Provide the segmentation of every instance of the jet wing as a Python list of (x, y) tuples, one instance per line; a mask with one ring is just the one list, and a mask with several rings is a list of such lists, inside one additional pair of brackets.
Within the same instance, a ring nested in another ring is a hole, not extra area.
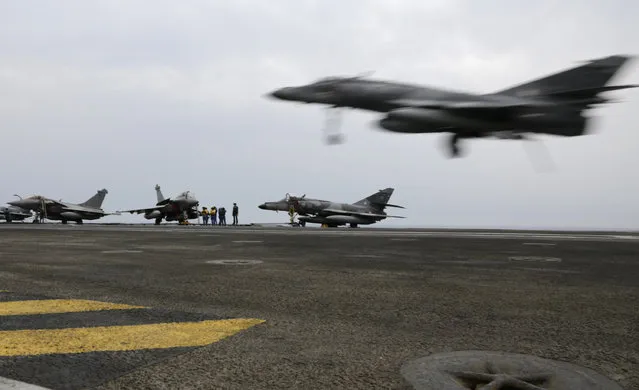
[(392, 101), (393, 104), (402, 107), (429, 109), (436, 109), (462, 113), (466, 112), (471, 113), (497, 111), (510, 111), (514, 109), (527, 108), (532, 108), (545, 107), (551, 104), (539, 101), (534, 101), (526, 99), (515, 99), (507, 97), (495, 97), (490, 100), (460, 101), (459, 102), (415, 99), (400, 99)]
[(385, 218), (406, 218), (402, 216), (395, 216), (383, 214), (379, 214), (362, 212), (356, 212), (340, 210), (329, 209), (325, 209), (321, 211), (322, 214), (327, 213), (344, 215), (348, 215), (366, 217), (371, 217), (376, 218), (374, 217)]
[(94, 208), (75, 204), (65, 203), (61, 203), (55, 202), (62, 206), (63, 211), (68, 211), (84, 213), (91, 213), (105, 215), (103, 216), (110, 215), (119, 215), (117, 211), (114, 213), (108, 213), (103, 210), (99, 208)]
[(172, 201), (171, 198), (167, 198), (157, 203), (158, 206), (163, 205), (169, 204)]
[(151, 212), (157, 210), (161, 210), (165, 208), (166, 206), (164, 205), (160, 205), (162, 206), (158, 206), (147, 208), (140, 209), (124, 210), (120, 210), (116, 212), (118, 213), (123, 213), (138, 214)]

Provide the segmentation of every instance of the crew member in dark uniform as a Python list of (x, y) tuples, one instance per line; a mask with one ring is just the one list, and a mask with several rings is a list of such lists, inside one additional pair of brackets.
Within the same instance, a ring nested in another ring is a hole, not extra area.
[(233, 203), (232, 216), (233, 214), (233, 225), (237, 225), (238, 223), (238, 217), (239, 209), (236, 203)]

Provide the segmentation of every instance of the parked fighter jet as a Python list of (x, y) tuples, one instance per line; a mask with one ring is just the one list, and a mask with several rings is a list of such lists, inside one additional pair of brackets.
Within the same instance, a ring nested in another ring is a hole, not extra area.
[[(459, 139), (493, 137), (501, 139), (526, 140), (525, 133), (533, 133), (572, 137), (587, 134), (590, 121), (582, 114), (593, 106), (612, 101), (598, 95), (604, 92), (635, 87), (639, 85), (627, 85), (611, 86), (606, 85), (632, 57), (615, 55), (589, 61), (585, 64), (509, 88), (488, 94), (473, 94), (404, 83), (366, 79), (362, 76), (348, 77), (328, 77), (304, 86), (281, 88), (269, 94), (278, 99), (298, 102), (324, 104), (331, 108), (347, 107), (387, 114), (377, 124), (382, 128), (393, 132), (406, 133), (451, 133), (448, 145), (452, 158), (461, 154), (458, 145)], [(340, 142), (341, 133), (327, 135), (330, 142)], [(340, 116), (326, 119), (338, 122)]]
[(199, 202), (193, 193), (189, 191), (183, 192), (174, 198), (164, 198), (159, 185), (156, 185), (155, 188), (157, 196), (157, 202), (155, 207), (140, 209), (119, 211), (139, 214), (144, 213), (144, 219), (155, 219), (155, 224), (160, 224), (163, 218), (167, 221), (175, 221), (184, 222), (190, 219), (198, 218), (200, 214), (197, 209)]
[(22, 221), (33, 216), (31, 211), (29, 210), (14, 206), (4, 207), (0, 207), (0, 220), (4, 219), (8, 223), (15, 221)]
[(108, 191), (105, 189), (97, 191), (95, 195), (83, 203), (77, 204), (54, 200), (40, 195), (36, 195), (15, 201), (8, 202), (10, 205), (33, 211), (40, 217), (52, 220), (60, 220), (64, 225), (69, 221), (74, 221), (78, 224), (82, 224), (84, 219), (89, 220), (95, 220), (110, 214), (101, 209), (102, 204)]
[(287, 195), (284, 199), (274, 202), (266, 202), (258, 206), (261, 210), (288, 211), (292, 208), (299, 215), (298, 220), (301, 226), (305, 226), (307, 222), (327, 225), (330, 227), (335, 227), (348, 224), (352, 227), (356, 227), (361, 224), (363, 225), (372, 224), (387, 218), (403, 218), (405, 217), (388, 215), (383, 211), (387, 207), (404, 208), (400, 206), (387, 203), (395, 190), (392, 188), (386, 188), (370, 196), (352, 204), (346, 203), (339, 203), (323, 200), (308, 198), (306, 196), (298, 197)]

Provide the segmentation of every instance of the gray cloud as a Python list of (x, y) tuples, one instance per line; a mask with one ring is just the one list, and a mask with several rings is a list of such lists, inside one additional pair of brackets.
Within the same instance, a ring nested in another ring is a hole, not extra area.
[[(554, 173), (538, 174), (530, 165), (521, 142), (479, 140), (467, 142), (468, 156), (462, 160), (447, 160), (440, 149), (441, 135), (398, 135), (374, 128), (378, 115), (352, 111), (345, 117), (346, 144), (329, 148), (321, 142), (322, 108), (270, 101), (263, 94), (280, 86), (307, 82), (330, 74), (345, 75), (374, 70), (377, 77), (480, 92), (493, 91), (573, 65), (575, 61), (619, 53), (635, 54), (638, 30), (631, 17), (639, 12), (639, 5), (620, 0), (603, 3), (568, 1), (512, 2), (497, 0), (480, 2), (466, 1), (243, 1), (71, 1), (5, 2), (0, 5), (0, 115), (2, 119), (3, 175), (0, 200), (10, 201), (13, 193), (39, 193), (71, 201), (83, 201), (101, 187), (110, 189), (104, 207), (111, 210), (148, 206), (155, 201), (153, 186), (158, 182), (167, 195), (191, 188), (204, 203), (230, 206), (235, 200), (241, 207), (241, 220), (267, 222), (286, 220), (285, 216), (256, 209), (260, 202), (278, 199), (288, 192), (342, 201), (355, 201), (385, 186), (397, 188), (392, 201), (407, 206), (405, 221), (384, 221), (381, 225), (639, 228), (639, 207), (636, 202), (639, 189), (633, 170), (639, 163), (635, 113), (639, 108), (639, 97), (634, 90), (619, 92), (623, 102), (592, 113), (598, 117), (596, 135), (575, 139), (543, 138), (558, 168)], [(638, 82), (636, 62), (620, 78), (628, 82)], [(139, 216), (120, 216), (106, 220), (143, 221)]]

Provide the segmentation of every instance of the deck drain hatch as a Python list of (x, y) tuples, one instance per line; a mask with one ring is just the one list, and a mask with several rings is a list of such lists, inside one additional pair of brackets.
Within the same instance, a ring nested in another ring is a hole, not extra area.
[(437, 354), (407, 362), (401, 369), (402, 375), (418, 390), (466, 390), (471, 389), (522, 390), (623, 390), (620, 386), (611, 380), (587, 368), (564, 362), (545, 359), (530, 355), (485, 351), (461, 351)]

